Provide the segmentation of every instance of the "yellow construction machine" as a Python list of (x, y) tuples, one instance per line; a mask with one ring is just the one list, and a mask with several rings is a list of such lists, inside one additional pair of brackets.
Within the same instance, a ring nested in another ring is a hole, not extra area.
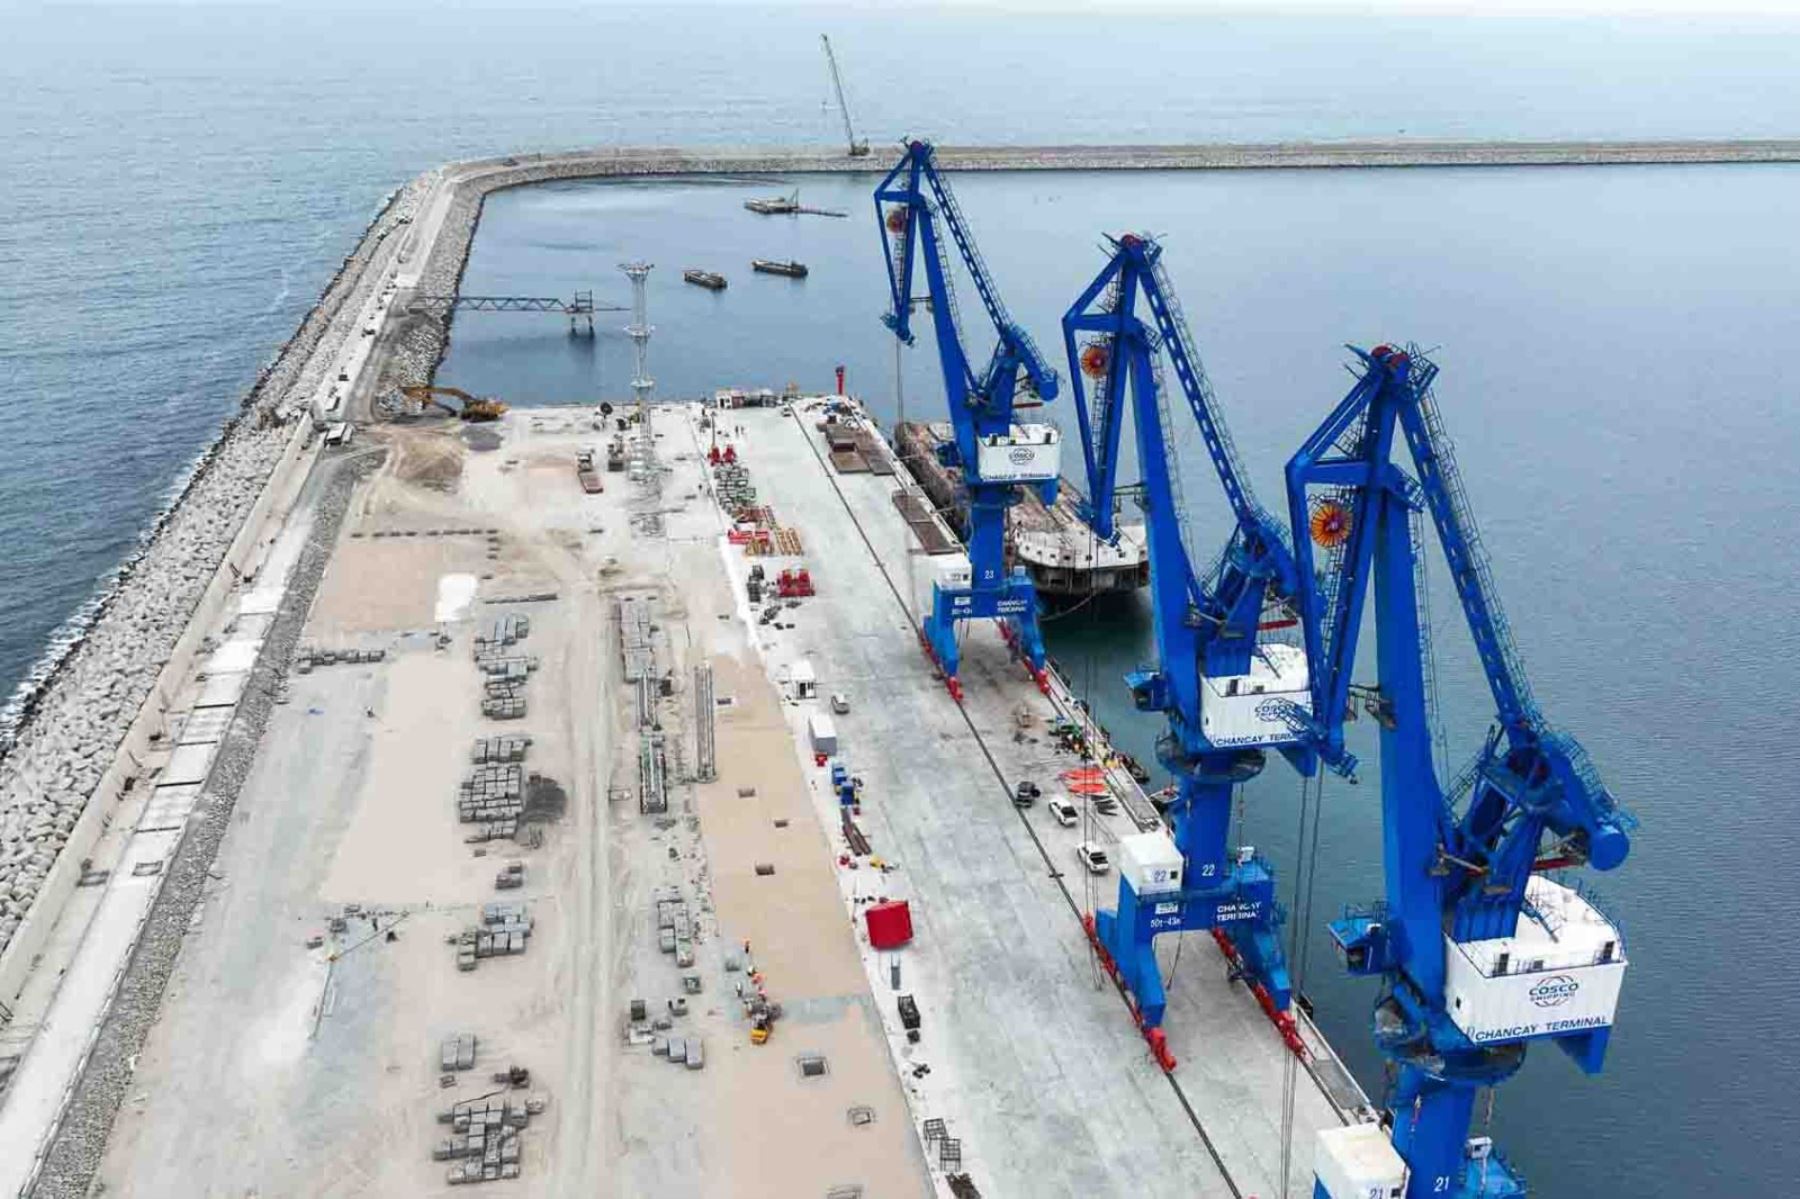
[[(400, 388), (404, 397), (421, 405), (434, 405), (466, 421), (487, 422), (499, 419), (509, 409), (505, 403), (495, 398), (478, 398), (456, 387), (415, 385)], [(439, 396), (446, 396), (456, 399), (460, 404), (460, 408), (445, 403)]]

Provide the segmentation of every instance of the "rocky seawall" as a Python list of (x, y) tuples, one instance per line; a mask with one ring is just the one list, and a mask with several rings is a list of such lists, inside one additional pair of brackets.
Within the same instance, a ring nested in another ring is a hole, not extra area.
[(15, 703), (16, 723), (9, 729), (0, 766), (0, 953), (8, 945), (144, 703), (208, 585), (296, 430), (293, 419), (322, 381), (354, 322), (336, 320), (339, 310), (355, 310), (379, 283), (379, 272), (367, 270), (383, 243), (410, 220), (426, 190), (421, 179), (396, 192), (382, 207), (294, 335), (266, 367), (214, 444), (200, 457), (180, 493), (153, 524), (140, 551), (122, 567), (109, 591), (93, 605), (91, 622), (54, 663), (39, 671), (36, 688)]

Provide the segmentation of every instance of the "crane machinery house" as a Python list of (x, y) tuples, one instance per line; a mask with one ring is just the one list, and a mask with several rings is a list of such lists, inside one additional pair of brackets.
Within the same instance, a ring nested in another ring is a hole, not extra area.
[(1043, 424), (1011, 425), (1007, 435), (993, 434), (981, 438), (978, 445), (977, 460), (979, 478), (993, 482), (1040, 482), (1058, 479), (1060, 475), (1060, 433), (1054, 426)]
[(1514, 935), (1458, 943), (1447, 937), (1445, 994), (1450, 1017), (1470, 1040), (1482, 1045), (1553, 1034), (1612, 1025), (1627, 963), (1616, 927), (1580, 892), (1537, 874), (1527, 880), (1525, 902)]
[(1201, 693), (1202, 732), (1211, 746), (1242, 747), (1287, 743), (1295, 739), (1295, 713), (1311, 714), (1310, 678), (1304, 648), (1277, 643), (1261, 645), (1246, 675), (1203, 675)]

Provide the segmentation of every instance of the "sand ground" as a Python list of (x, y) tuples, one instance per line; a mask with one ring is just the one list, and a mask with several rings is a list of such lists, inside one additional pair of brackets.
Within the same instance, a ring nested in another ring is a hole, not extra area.
[[(669, 472), (655, 502), (610, 475), (606, 494), (583, 495), (573, 476), (575, 450), (601, 444), (586, 414), (512, 414), (498, 451), (472, 452), (449, 422), (389, 431), (390, 461), (358, 494), (305, 630), (310, 645), (387, 649), (382, 663), (326, 666), (291, 677), (290, 699), (272, 719), (219, 861), (217, 887), (186, 947), (99, 1173), (108, 1195), (448, 1195), (444, 1165), (429, 1160), (439, 1107), (493, 1090), (488, 1071), (522, 1063), (548, 1106), (524, 1134), (525, 1195), (817, 1195), (853, 1183), (869, 1196), (927, 1195), (932, 1187), (835, 882), (831, 845), (813, 814), (778, 693), (752, 660), (716, 546), (721, 531), (684, 426), (673, 422), (658, 443)], [(467, 845), (452, 803), (475, 737), (516, 731), (534, 738), (526, 765), (567, 790), (567, 811), (540, 829), (541, 845)], [(635, 697), (622, 683), (612, 597), (626, 589), (658, 596), (658, 665), (676, 685), (657, 710), (672, 744), (670, 813), (658, 819), (637, 811)], [(695, 967), (704, 988), (674, 1029), (702, 1036), (706, 1069), (674, 1067), (624, 1037), (624, 1009), (636, 997), (659, 1009), (680, 989), (679, 972), (657, 947), (652, 891), (679, 885), (699, 916)], [(482, 719), (471, 643), (477, 626), (506, 612), (530, 615), (533, 630), (519, 649), (538, 658), (523, 722)], [(448, 939), (495, 897), (527, 900), (536, 924), (528, 952), (457, 972)], [(789, 1010), (769, 1045), (754, 1046), (723, 957), (747, 942), (769, 989)], [(683, 782), (692, 747), (691, 667), (703, 661), (716, 670), (718, 782)], [(461, 1031), (481, 1037), (478, 1067), (439, 1087), (438, 1042)], [(447, 579), (473, 576), (475, 600), (444, 622)], [(526, 862), (526, 887), (497, 896), (493, 875), (506, 858)], [(306, 943), (349, 903), (364, 910), (317, 950)], [(824, 1078), (803, 1079), (794, 1059), (804, 1052), (828, 1057)], [(659, 506), (663, 533), (649, 536), (637, 516)], [(872, 1108), (873, 1123), (852, 1125), (851, 1106)], [(551, 600), (493, 603), (553, 591)]]

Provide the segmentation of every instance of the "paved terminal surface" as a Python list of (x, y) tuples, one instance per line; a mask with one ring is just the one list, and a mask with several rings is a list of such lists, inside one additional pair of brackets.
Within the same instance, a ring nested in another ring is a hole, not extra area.
[[(896, 478), (829, 471), (817, 411), (803, 404), (792, 417), (770, 408), (725, 413), (721, 422), (777, 523), (798, 528), (821, 596), (796, 610), (791, 630), (755, 624), (768, 668), (777, 679), (809, 661), (822, 693), (845, 692), (852, 710), (835, 718), (842, 757), (865, 783), (860, 823), (876, 854), (898, 867), (888, 877), (846, 876), (851, 896), (902, 895), (914, 904), (918, 939), (901, 955), (902, 989), (918, 995), (926, 1036), (901, 1050), (932, 1073), (908, 1081), (920, 1119), (945, 1115), (985, 1195), (1275, 1195), (1281, 1191), (1284, 1074), (1293, 1058), (1242, 985), (1231, 985), (1209, 935), (1189, 934), (1177, 965), (1173, 938), (1163, 938), (1174, 979), (1166, 1028), (1180, 1065), (1172, 1085), (1151, 1059), (1116, 990), (1092, 958), (1077, 912), (1115, 903), (1117, 875), (1092, 880), (1073, 854), (1082, 836), (1108, 842), (1133, 829), (1124, 816), (1085, 815), (1083, 827), (1062, 828), (1040, 804), (1022, 815), (1009, 799), (1016, 780), (1031, 779), (1055, 796), (1057, 775), (1079, 761), (1053, 747), (1045, 727), (1056, 715), (990, 625), (972, 626), (964, 646), (965, 705), (952, 704), (921, 652), (897, 592), (925, 597), (932, 560), (909, 552), (909, 533), (890, 499)], [(1344, 1119), (1312, 1075), (1297, 1074), (1287, 1195), (1310, 1196), (1313, 1134)], [(823, 820), (834, 820), (823, 771), (810, 771)], [(884, 955), (870, 955), (877, 994), (888, 991)], [(1354, 1085), (1344, 1079), (1341, 1100), (1351, 1104)]]

